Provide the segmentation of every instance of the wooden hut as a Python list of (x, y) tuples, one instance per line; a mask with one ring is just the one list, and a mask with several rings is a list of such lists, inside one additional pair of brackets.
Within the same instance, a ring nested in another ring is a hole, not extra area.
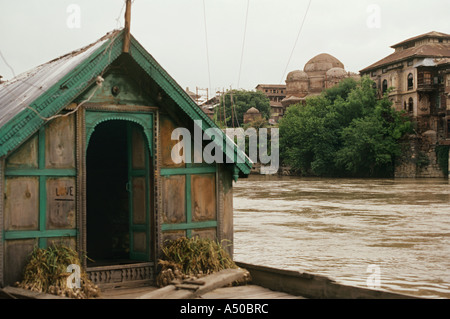
[[(5, 286), (19, 280), (28, 256), (35, 246), (44, 247), (61, 241), (76, 248), (93, 281), (102, 284), (114, 284), (132, 281), (151, 281), (155, 278), (157, 262), (164, 241), (182, 236), (200, 236), (233, 242), (233, 213), (232, 182), (240, 176), (248, 176), (252, 163), (223, 132), (218, 143), (223, 153), (224, 163), (175, 163), (170, 153), (178, 141), (170, 139), (174, 128), (183, 127), (193, 133), (196, 123), (201, 123), (202, 133), (217, 126), (138, 42), (124, 29), (110, 32), (94, 43), (53, 60), (0, 85), (0, 189), (3, 194), (0, 199), (0, 286)], [(202, 147), (211, 141), (202, 140)], [(232, 246), (227, 247), (232, 254)]]

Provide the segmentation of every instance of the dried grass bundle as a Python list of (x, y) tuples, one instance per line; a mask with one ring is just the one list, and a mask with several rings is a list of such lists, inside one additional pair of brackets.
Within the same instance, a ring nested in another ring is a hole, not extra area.
[(194, 276), (197, 277), (217, 272), (223, 269), (234, 268), (238, 268), (230, 256), (225, 250), (221, 243), (206, 238), (194, 237), (189, 239), (184, 236), (175, 240), (170, 241), (162, 248), (163, 255), (163, 259), (158, 261), (162, 268), (157, 277), (157, 285), (160, 287), (164, 286), (176, 279), (183, 279)]
[(16, 286), (33, 291), (38, 292), (50, 293), (60, 296), (81, 299), (99, 297), (100, 289), (89, 280), (86, 272), (81, 269), (80, 280), (80, 288), (71, 288), (67, 287), (67, 278), (72, 274), (67, 271), (67, 267), (72, 264), (81, 265), (77, 252), (71, 248), (67, 246), (59, 244), (55, 244), (45, 249), (35, 247), (25, 268), (22, 281), (17, 283)]

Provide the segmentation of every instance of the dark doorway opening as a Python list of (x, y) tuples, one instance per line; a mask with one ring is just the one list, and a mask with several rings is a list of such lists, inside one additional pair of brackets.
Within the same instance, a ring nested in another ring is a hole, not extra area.
[(96, 126), (89, 142), (86, 161), (87, 170), (87, 249), (88, 263), (92, 266), (121, 263), (129, 259), (129, 198), (127, 190), (128, 176), (128, 162), (127, 121), (107, 121)]

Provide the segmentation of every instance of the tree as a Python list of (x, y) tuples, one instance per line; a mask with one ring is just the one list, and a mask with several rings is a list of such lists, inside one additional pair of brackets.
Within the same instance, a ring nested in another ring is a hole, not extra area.
[[(243, 116), (251, 107), (255, 107), (260, 112), (262, 117), (266, 119), (270, 118), (270, 100), (262, 92), (258, 91), (234, 90), (230, 90), (221, 97), (220, 105), (215, 108), (215, 114), (214, 116), (217, 122), (221, 125), (225, 123), (227, 127), (233, 127), (243, 126)], [(225, 112), (223, 111), (225, 106)]]
[(395, 111), (388, 100), (385, 98), (378, 102), (373, 113), (361, 118), (357, 118), (352, 121), (349, 126), (343, 129), (341, 134), (343, 141), (343, 147), (336, 153), (336, 164), (347, 171), (350, 175), (357, 176), (392, 176), (394, 172), (395, 158), (401, 155), (401, 148), (398, 141), (405, 134), (411, 130), (411, 123), (402, 116), (400, 112)]
[(378, 101), (372, 86), (373, 82), (367, 76), (358, 81), (351, 79), (346, 79), (336, 86), (323, 92), (320, 96), (307, 99), (306, 106), (301, 104), (290, 106), (279, 124), (280, 132), (280, 153), (283, 162), (300, 171), (304, 174), (320, 176), (384, 176), (392, 174), (393, 170), (395, 157), (400, 154), (400, 147), (398, 141), (410, 128), (410, 123), (401, 113), (394, 110), (386, 96)]

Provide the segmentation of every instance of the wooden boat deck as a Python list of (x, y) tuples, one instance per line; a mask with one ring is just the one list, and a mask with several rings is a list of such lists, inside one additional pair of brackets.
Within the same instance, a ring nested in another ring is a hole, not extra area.
[(200, 299), (305, 299), (305, 298), (278, 291), (274, 291), (257, 285), (243, 285), (245, 286), (240, 286), (219, 288), (212, 291), (201, 296)]
[[(305, 299), (302, 297), (296, 296), (279, 291), (275, 291), (256, 285), (243, 285), (245, 286), (226, 287), (218, 288), (199, 297), (196, 299)], [(100, 299), (135, 299), (140, 297), (143, 295), (156, 290), (156, 287), (139, 287), (135, 288), (128, 288), (110, 289), (102, 292)]]
[[(256, 285), (245, 285), (239, 286), (218, 288), (201, 296), (195, 299), (305, 299), (302, 297), (296, 296), (282, 292), (272, 290)], [(143, 295), (156, 290), (156, 287), (146, 286), (148, 287), (122, 288), (110, 289), (102, 292), (100, 299), (134, 299), (139, 298)]]
[[(100, 299), (303, 299), (307, 298), (320, 299), (327, 298), (338, 299), (417, 299), (418, 297), (405, 295), (386, 291), (343, 285), (335, 282), (327, 277), (298, 272), (248, 264), (238, 263), (239, 269), (227, 269), (195, 280), (191, 279), (174, 282), (167, 286), (159, 288), (147, 285), (133, 286), (127, 285), (123, 286), (119, 285), (111, 286), (107, 289), (102, 289)], [(60, 299), (60, 297), (43, 293), (38, 293), (14, 287), (8, 287), (0, 289), (0, 298)], [(233, 283), (244, 278), (247, 271), (251, 274), (251, 282), (245, 285), (237, 286), (229, 286)]]

